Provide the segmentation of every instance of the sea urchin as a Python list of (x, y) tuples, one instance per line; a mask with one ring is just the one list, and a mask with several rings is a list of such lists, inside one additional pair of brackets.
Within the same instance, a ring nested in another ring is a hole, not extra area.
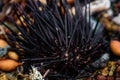
[[(23, 52), (24, 50), (24, 57), (20, 59), (26, 63), (30, 63), (32, 65), (37, 66), (41, 72), (42, 73), (44, 73), (49, 69), (48, 75), (44, 78), (50, 80), (71, 80), (75, 80), (76, 79), (78, 75), (82, 77), (84, 77), (86, 72), (88, 76), (92, 75), (88, 73), (90, 64), (98, 58), (105, 52), (105, 44), (104, 39), (102, 35), (102, 27), (97, 25), (99, 24), (97, 22), (95, 26), (94, 27), (92, 23), (91, 25), (90, 17), (91, 17), (89, 14), (90, 12), (87, 6), (88, 0), (85, 0), (81, 2), (79, 0), (75, 0), (73, 5), (75, 10), (74, 9), (75, 13), (74, 15), (71, 10), (71, 5), (68, 4), (66, 0), (49, 0), (47, 1), (47, 5), (44, 5), (38, 1), (30, 0), (28, 0), (27, 9), (28, 7), (29, 11), (25, 11), (22, 7), (17, 4), (16, 3), (14, 9), (16, 15), (20, 22), (21, 22), (22, 26), (17, 25), (13, 19), (9, 16), (8, 17), (14, 26), (18, 29), (18, 34), (14, 31), (4, 23), (2, 23), (8, 27), (11, 32), (11, 33), (8, 34), (9, 39), (12, 41), (13, 47), (13, 48), (17, 47), (17, 50), (21, 51), (21, 47)], [(29, 14), (30, 16), (27, 15)]]

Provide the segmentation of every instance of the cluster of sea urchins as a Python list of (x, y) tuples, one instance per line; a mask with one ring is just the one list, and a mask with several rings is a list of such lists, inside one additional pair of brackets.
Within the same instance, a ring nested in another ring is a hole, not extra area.
[[(48, 0), (47, 4), (45, 5), (39, 2), (37, 2), (33, 0), (29, 0), (27, 6), (27, 8), (30, 10), (26, 12), (23, 8), (16, 4), (14, 8), (16, 16), (20, 21), (22, 25), (22, 27), (18, 26), (13, 19), (9, 16), (8, 17), (14, 26), (18, 29), (18, 33), (12, 30), (5, 24), (9, 29), (12, 32), (7, 35), (12, 42), (14, 49), (15, 47), (20, 51), (24, 51), (24, 57), (20, 59), (23, 60), (26, 64), (30, 63), (30, 65), (33, 65), (39, 68), (40, 71), (43, 75), (46, 71), (50, 70), (45, 78), (49, 80), (54, 80), (71, 79), (75, 80), (76, 79), (78, 75), (84, 78), (85, 74), (85, 73), (89, 73), (85, 76), (90, 76), (89, 72), (90, 70), (89, 65), (94, 61), (102, 55), (105, 51), (105, 45), (102, 34), (102, 27), (98, 26), (98, 22), (94, 27), (91, 23), (90, 20), (89, 10), (87, 6), (87, 0), (85, 0), (81, 2), (79, 0), (75, 0), (73, 5), (75, 10), (75, 14), (72, 14), (71, 10), (71, 6), (68, 4), (66, 0)], [(29, 14), (30, 16), (27, 15)]]

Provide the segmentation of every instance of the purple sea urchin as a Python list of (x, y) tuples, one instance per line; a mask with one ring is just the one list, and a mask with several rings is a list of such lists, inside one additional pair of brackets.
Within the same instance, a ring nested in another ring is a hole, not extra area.
[[(44, 5), (39, 2), (33, 1), (34, 0), (29, 0), (29, 5), (28, 3), (27, 7), (29, 10), (28, 14), (31, 14), (31, 18), (27, 15), (26, 11), (23, 10), (20, 6), (16, 4), (15, 7), (16, 15), (20, 21), (22, 25), (22, 27), (18, 26), (13, 19), (9, 16), (8, 18), (18, 30), (20, 34), (19, 34), (15, 32), (9, 27), (4, 23), (2, 23), (8, 27), (12, 34), (8, 34), (9, 39), (11, 40), (14, 45), (13, 44), (14, 49), (15, 47), (20, 51), (21, 47), (22, 48), (24, 52), (24, 58), (21, 58), (21, 60), (25, 61), (27, 65), (29, 63), (36, 66), (40, 69), (41, 73), (45, 73), (49, 68), (49, 72), (48, 74), (45, 78), (49, 80), (71, 80), (75, 80), (76, 79), (78, 75), (82, 77), (92, 75), (88, 73), (86, 76), (87, 71), (91, 71), (90, 70), (89, 68), (91, 63), (97, 59), (102, 54), (105, 52), (105, 45), (102, 34), (102, 27), (98, 26), (98, 22), (94, 28), (91, 27), (93, 27), (90, 21), (90, 14), (89, 16), (90, 11), (86, 12), (87, 8), (86, 4), (89, 3), (85, 0), (82, 3), (78, 0), (74, 1), (75, 12), (74, 16), (70, 11), (71, 6), (67, 4), (66, 0), (48, 0), (47, 5)], [(62, 14), (61, 8), (65, 11)], [(84, 9), (81, 7), (85, 6), (85, 8)], [(22, 16), (23, 22), (21, 19)], [(57, 4), (59, 3), (60, 5)]]

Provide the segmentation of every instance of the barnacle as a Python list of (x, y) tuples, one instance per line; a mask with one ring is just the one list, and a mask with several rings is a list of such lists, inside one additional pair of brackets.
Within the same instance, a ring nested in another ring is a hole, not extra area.
[[(78, 76), (82, 77), (91, 75), (90, 73), (86, 74), (91, 69), (89, 65), (98, 58), (105, 52), (106, 45), (104, 39), (102, 35), (102, 26), (98, 26), (98, 21), (94, 27), (92, 23), (91, 25), (91, 21), (90, 10), (89, 10), (85, 8), (90, 8), (86, 6), (89, 1), (87, 0), (82, 1), (76, 0), (74, 2), (74, 15), (70, 12), (71, 8), (71, 6), (65, 1), (67, 0), (48, 0), (46, 5), (44, 5), (38, 1), (30, 0), (28, 0), (29, 4), (27, 4), (27, 9), (28, 7), (29, 11), (24, 10), (22, 7), (17, 4), (16, 3), (14, 9), (16, 15), (20, 22), (21, 22), (22, 26), (17, 25), (13, 19), (9, 16), (8, 17), (8, 18), (13, 25), (17, 28), (20, 34), (17, 33), (9, 27), (8, 26), (8, 25), (3, 22), (3, 24), (12, 32), (7, 34), (12, 43), (12, 47), (17, 49), (20, 53), (22, 48), (22, 52), (24, 52), (24, 56), (20, 59), (25, 62), (25, 64), (37, 66), (43, 75), (48, 69), (50, 70), (46, 77), (44, 78), (51, 80), (56, 80), (71, 79), (75, 80)], [(30, 13), (30, 16), (26, 15)], [(22, 18), (24, 20), (21, 20), (21, 16)], [(84, 9), (81, 7), (85, 7)], [(16, 45), (18, 46), (20, 47), (16, 47)]]

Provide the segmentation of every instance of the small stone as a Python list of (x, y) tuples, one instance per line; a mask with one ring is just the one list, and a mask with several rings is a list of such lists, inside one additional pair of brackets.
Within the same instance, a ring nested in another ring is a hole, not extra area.
[(108, 75), (107, 80), (115, 80), (113, 76), (109, 76)]
[(113, 71), (110, 71), (109, 74), (109, 76), (113, 76)]
[(113, 71), (115, 71), (116, 67), (114, 64), (113, 66), (111, 66), (110, 70)]
[(98, 80), (106, 80), (106, 77), (102, 75), (99, 75), (95, 78)]
[(109, 61), (108, 63), (108, 67), (115, 66), (115, 62), (113, 61)]
[(119, 74), (120, 72), (120, 66), (118, 66), (116, 70)]
[(109, 74), (108, 67), (106, 67), (102, 70), (101, 74), (104, 76), (107, 76)]
[(8, 55), (9, 58), (17, 61), (19, 58), (19, 57), (17, 53), (12, 51), (10, 51), (9, 50)]
[(8, 44), (6, 41), (5, 41), (1, 39), (0, 40), (0, 48), (4, 48), (9, 45)]

